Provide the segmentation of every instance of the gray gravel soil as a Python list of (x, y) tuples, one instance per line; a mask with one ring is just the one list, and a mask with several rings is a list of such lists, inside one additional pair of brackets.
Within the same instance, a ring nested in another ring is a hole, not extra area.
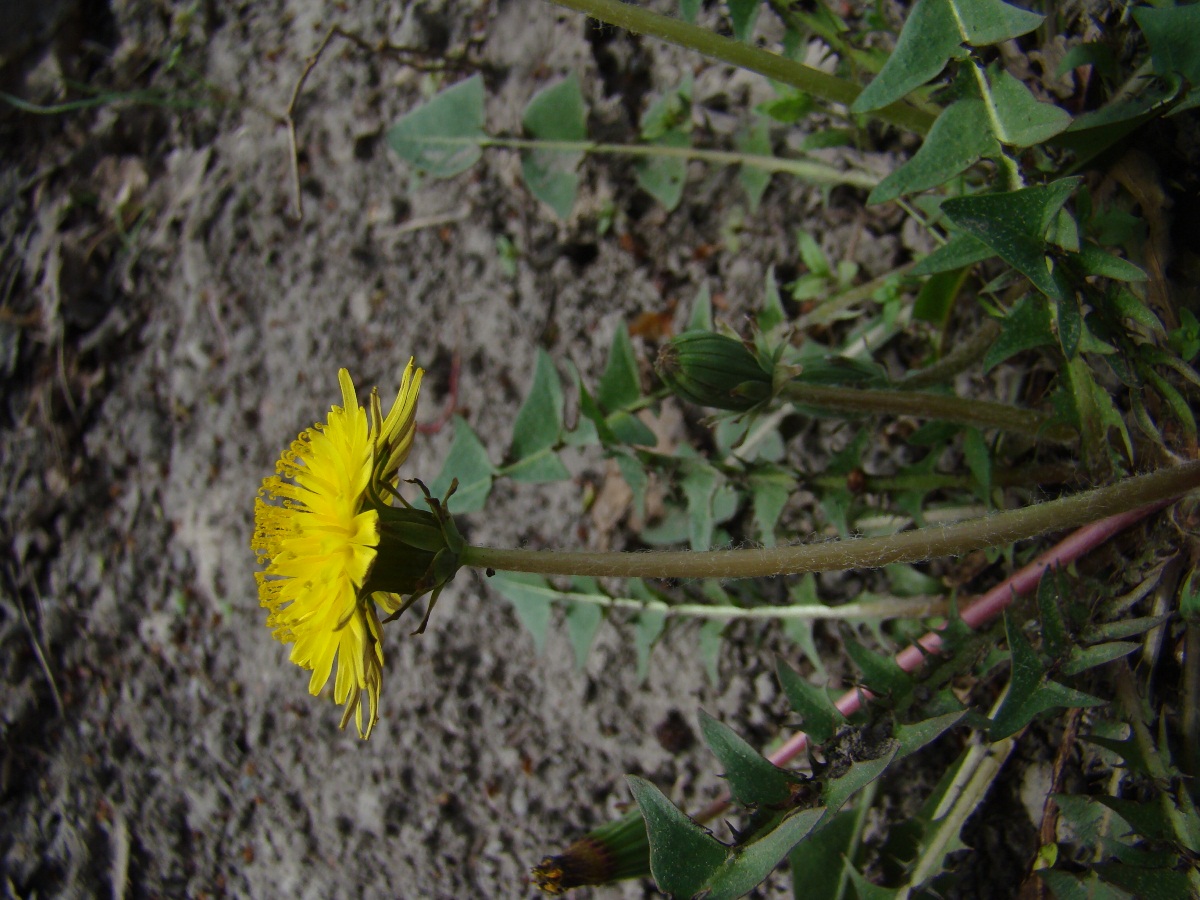
[[(18, 897), (530, 897), (529, 865), (627, 807), (624, 773), (646, 775), (683, 805), (701, 806), (720, 786), (714, 760), (690, 735), (701, 706), (762, 745), (788, 723), (772, 675), (778, 630), (741, 627), (722, 651), (717, 684), (704, 673), (694, 624), (668, 628), (639, 684), (631, 630), (619, 620), (603, 624), (586, 665), (578, 670), (560, 618), (540, 653), (506, 601), (465, 571), (444, 595), (425, 635), (413, 638), (404, 622), (387, 626), (382, 718), (369, 742), (338, 729), (339, 707), (306, 691), (307, 679), (263, 625), (249, 546), (254, 492), (288, 441), (337, 403), (337, 367), (388, 396), (411, 354), (428, 370), (419, 420), (436, 428), (448, 404), (471, 424), (500, 462), (540, 347), (567, 378), (572, 365), (594, 384), (617, 326), (649, 311), (681, 326), (698, 291), (708, 287), (723, 319), (740, 328), (770, 265), (796, 270), (795, 231), (803, 222), (838, 259), (852, 257), (872, 276), (901, 259), (896, 223), (867, 221), (840, 193), (775, 178), (759, 211), (749, 210), (733, 171), (693, 165), (683, 204), (669, 215), (635, 187), (628, 160), (587, 159), (575, 215), (561, 224), (524, 189), (515, 154), (490, 150), (470, 172), (446, 182), (421, 182), (385, 146), (384, 131), (437, 87), (481, 71), (491, 132), (519, 133), (521, 110), (534, 92), (571, 71), (580, 72), (594, 135), (632, 142), (640, 109), (691, 70), (696, 74), (696, 124), (717, 148), (767, 88), (756, 80), (645, 41), (588, 28), (580, 17), (532, 0), (429, 0), (421, 3), (129, 0), (42, 3), (36, 23), (4, 51), (3, 89), (40, 104), (96, 96), (92, 91), (57, 92), (64, 78), (109, 91), (103, 102), (43, 116), (0, 106), (0, 524), (5, 552), (0, 610), (0, 895)], [(583, 500), (614, 477), (594, 447), (567, 456), (573, 480), (546, 486), (499, 483), (486, 511), (461, 519), (472, 542), (497, 545), (624, 547), (629, 534), (624, 502), (594, 515)], [(294, 111), (304, 220), (296, 222), (285, 110), (308, 58), (335, 23), (367, 40), (419, 49), (408, 58), (334, 39), (308, 78)], [(453, 428), (421, 436), (405, 471), (428, 480), (439, 471)], [(662, 428), (679, 441), (697, 414), (668, 405)], [(633, 883), (577, 896), (643, 897), (653, 888)], [(654, 340), (635, 339), (648, 385)], [(511, 267), (497, 245), (503, 237), (518, 251)], [(449, 72), (422, 71), (443, 58), (459, 61)], [(791, 896), (781, 884), (757, 896)]]

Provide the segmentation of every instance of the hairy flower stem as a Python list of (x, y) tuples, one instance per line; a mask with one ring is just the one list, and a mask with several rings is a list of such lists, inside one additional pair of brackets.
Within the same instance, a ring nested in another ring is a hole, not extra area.
[(1200, 486), (1200, 461), (1193, 461), (1061, 499), (944, 526), (927, 527), (893, 535), (759, 549), (696, 551), (617, 552), (546, 551), (466, 546), (460, 556), (460, 564), (480, 568), (557, 575), (612, 577), (735, 579), (861, 568), (876, 568), (899, 562), (914, 562), (940, 556), (961, 555), (981, 548), (1003, 545), (1058, 530), (1064, 530), (1171, 499)]
[(1076, 436), (1075, 430), (1063, 424), (1051, 422), (1047, 416), (1034, 411), (999, 403), (909, 390), (865, 389), (807, 384), (792, 381), (783, 387), (780, 396), (796, 404), (840, 413), (861, 414), (908, 415), (920, 418), (937, 419), (980, 428), (1020, 432), (1034, 437), (1066, 442), (1072, 441)]
[[(605, 23), (691, 49), (701, 54), (795, 87), (827, 102), (850, 105), (863, 89), (854, 83), (736, 40), (727, 38), (681, 20), (661, 15), (619, 0), (549, 0), (557, 5), (580, 12)], [(882, 109), (872, 111), (870, 115), (909, 131), (924, 135), (928, 131), (935, 117), (900, 100)]]

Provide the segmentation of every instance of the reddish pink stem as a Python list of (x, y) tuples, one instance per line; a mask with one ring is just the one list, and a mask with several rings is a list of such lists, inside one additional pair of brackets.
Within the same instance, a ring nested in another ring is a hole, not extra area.
[[(1094, 522), (1077, 530), (1052, 548), (984, 594), (967, 604), (960, 614), (963, 623), (976, 630), (988, 626), (1018, 597), (1034, 591), (1046, 569), (1070, 564), (1118, 533), (1173, 502), (1172, 498)], [(893, 657), (903, 671), (912, 674), (922, 668), (928, 655), (940, 653), (943, 645), (939, 631), (931, 631)], [(784, 766), (805, 750), (808, 744), (808, 736), (797, 732), (767, 758), (776, 765)], [(835, 705), (842, 714), (848, 717), (858, 712), (874, 695), (864, 688), (857, 687), (842, 695)], [(716, 800), (694, 818), (701, 823), (722, 814), (729, 807), (729, 796), (725, 795)]]

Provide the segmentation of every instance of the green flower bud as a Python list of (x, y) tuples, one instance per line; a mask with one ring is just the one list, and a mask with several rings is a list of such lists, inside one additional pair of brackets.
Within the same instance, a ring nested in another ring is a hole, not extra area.
[(650, 875), (649, 844), (645, 823), (639, 810), (635, 808), (621, 818), (605, 824), (570, 845), (562, 854), (546, 857), (531, 870), (532, 881), (542, 892), (550, 896), (561, 896), (577, 886), (604, 885), (626, 879), (644, 877)]
[(676, 395), (699, 405), (734, 411), (746, 411), (771, 396), (772, 376), (762, 366), (751, 351), (737, 339), (713, 332), (689, 331), (672, 338), (660, 351), (655, 367), (660, 377)]

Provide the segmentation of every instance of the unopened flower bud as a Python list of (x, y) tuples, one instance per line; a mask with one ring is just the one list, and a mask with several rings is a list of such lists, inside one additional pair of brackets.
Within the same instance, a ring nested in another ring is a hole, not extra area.
[(626, 879), (644, 877), (650, 874), (649, 845), (644, 819), (638, 809), (634, 809), (621, 818), (607, 823), (574, 842), (561, 854), (544, 858), (531, 872), (533, 884), (548, 896), (561, 896), (575, 887), (607, 884)]
[(770, 396), (772, 385), (772, 376), (741, 341), (725, 335), (704, 331), (689, 331), (672, 338), (660, 351), (655, 367), (660, 377), (676, 395), (699, 405), (734, 411), (747, 411)]

